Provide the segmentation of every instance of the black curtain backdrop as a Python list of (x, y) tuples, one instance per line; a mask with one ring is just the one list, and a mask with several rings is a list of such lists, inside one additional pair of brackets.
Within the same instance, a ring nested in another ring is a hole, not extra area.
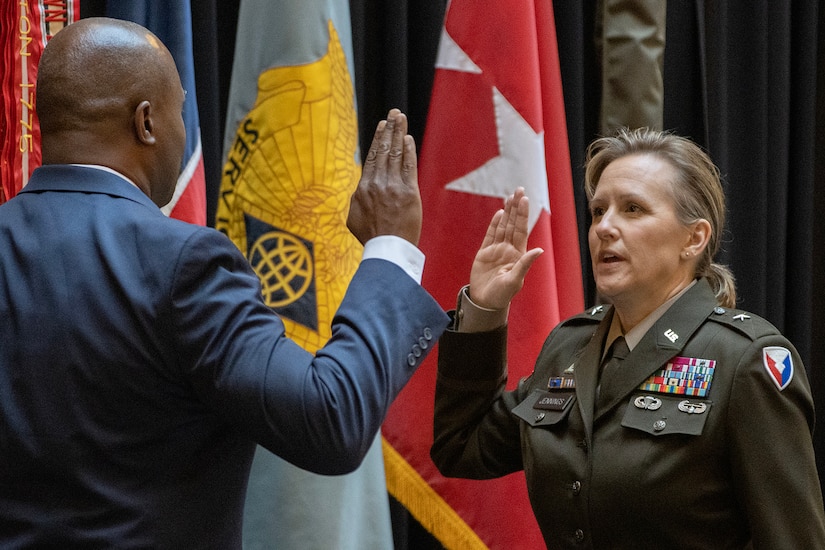
[[(819, 313), (825, 310), (825, 268), (821, 260), (825, 246), (825, 229), (815, 216), (825, 210), (825, 59), (824, 17), (816, 0), (773, 2), (769, 0), (741, 0), (726, 2), (687, 0), (668, 3), (664, 81), (665, 85), (664, 126), (705, 146), (723, 173), (728, 203), (728, 221), (720, 260), (732, 267), (738, 282), (739, 307), (766, 317), (788, 336), (802, 355), (814, 390), (819, 428), (815, 437), (820, 472), (825, 472), (825, 322)], [(367, 149), (375, 123), (393, 106), (408, 113), (411, 131), (419, 145), (423, 136), (437, 48), (447, 1), (417, 0), (351, 0), (357, 96), (363, 154)], [(584, 272), (582, 276), (588, 305), (594, 301), (594, 288), (586, 245), (587, 217), (582, 185), (584, 148), (598, 133), (600, 79), (593, 39), (595, 0), (554, 2)], [(208, 219), (212, 221), (219, 187), (224, 119), (233, 54), (239, 0), (193, 0), (195, 66), (209, 204)], [(441, 547), (395, 505), (396, 548), (424, 549)], [(106, 0), (81, 0), (82, 17), (103, 14)]]

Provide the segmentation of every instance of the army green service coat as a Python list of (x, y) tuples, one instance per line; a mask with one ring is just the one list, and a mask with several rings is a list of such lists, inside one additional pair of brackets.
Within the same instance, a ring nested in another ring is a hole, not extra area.
[[(513, 391), (506, 391), (506, 328), (484, 333), (447, 332), (440, 340), (432, 457), (443, 475), (479, 479), (496, 477), (524, 469), (531, 503), (548, 548), (686, 549), (690, 548), (825, 549), (825, 516), (812, 445), (814, 413), (809, 382), (797, 351), (770, 323), (752, 314), (718, 307), (709, 285), (700, 279), (654, 325), (624, 361), (618, 383), (600, 390), (611, 399), (597, 407), (595, 396), (602, 349), (614, 311), (609, 307), (597, 307), (562, 323), (548, 336), (532, 373)], [(706, 396), (696, 397), (639, 388), (678, 357), (716, 361)], [(765, 367), (777, 358), (784, 359), (783, 378)]]

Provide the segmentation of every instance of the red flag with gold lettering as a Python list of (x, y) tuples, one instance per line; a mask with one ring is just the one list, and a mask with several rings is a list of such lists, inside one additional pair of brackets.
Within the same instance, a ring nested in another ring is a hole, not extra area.
[(43, 50), (49, 39), (67, 25), (79, 19), (79, 0), (15, 0), (8, 2), (6, 9), (0, 11), (0, 44), (3, 50), (0, 90), (2, 94), (2, 113), (0, 117), (0, 204), (14, 197), (27, 182), (32, 172), (41, 162), (39, 126), (34, 107), (36, 88), (37, 67)]
[[(509, 317), (509, 388), (530, 373), (544, 339), (560, 320), (583, 309), (581, 266), (569, 154), (552, 3), (539, 0), (452, 0), (449, 5), (438, 53), (434, 85), (420, 158), (420, 181), (424, 210), (424, 225), (420, 246), (428, 257), (423, 283), (445, 308), (453, 308), (459, 288), (468, 282), (471, 264), (493, 214), (517, 186), (524, 186), (530, 202), (528, 247), (542, 247), (546, 252), (533, 264), (523, 288), (512, 302)], [(446, 548), (545, 548), (529, 503), (523, 472), (494, 480), (478, 481), (442, 478), (429, 458), (436, 368), (434, 353), (397, 399), (384, 426), (386, 464), (389, 490)]]

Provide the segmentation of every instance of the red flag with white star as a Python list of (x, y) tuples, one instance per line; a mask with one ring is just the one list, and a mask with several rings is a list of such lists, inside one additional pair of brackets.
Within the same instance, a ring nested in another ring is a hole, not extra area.
[[(583, 310), (583, 290), (570, 161), (552, 3), (535, 0), (451, 0), (438, 53), (433, 91), (420, 157), (419, 179), (424, 207), (424, 224), (420, 245), (427, 257), (423, 284), (445, 308), (453, 309), (458, 289), (468, 282), (471, 264), (491, 218), (517, 186), (523, 186), (530, 201), (528, 248), (542, 247), (545, 251), (531, 267), (522, 291), (514, 299), (509, 313), (509, 388), (531, 372), (542, 343), (553, 327), (561, 320)], [(481, 481), (442, 478), (430, 460), (436, 363), (434, 353), (395, 402), (384, 426), (388, 489), (446, 548), (545, 548), (530, 506), (523, 472), (495, 480)]]

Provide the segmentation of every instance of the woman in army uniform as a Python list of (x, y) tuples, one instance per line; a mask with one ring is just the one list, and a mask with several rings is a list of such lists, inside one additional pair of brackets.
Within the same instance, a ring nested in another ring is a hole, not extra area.
[(768, 321), (735, 308), (734, 279), (726, 268), (713, 262), (724, 225), (724, 196), (717, 168), (700, 148), (687, 139), (651, 130), (620, 131), (616, 136), (597, 139), (588, 149), (585, 183), (592, 219), (588, 238), (597, 290), (610, 305), (598, 306), (561, 323), (547, 338), (531, 375), (506, 392), (506, 309), (541, 249), (526, 250), (528, 203), (520, 188), (494, 217), (472, 267), (469, 286), (460, 291), (452, 328), (440, 340), (432, 458), (444, 476), (488, 479), (524, 469), (534, 513), (549, 548), (825, 548), (825, 515), (812, 444), (814, 413), (810, 386), (797, 350)]

